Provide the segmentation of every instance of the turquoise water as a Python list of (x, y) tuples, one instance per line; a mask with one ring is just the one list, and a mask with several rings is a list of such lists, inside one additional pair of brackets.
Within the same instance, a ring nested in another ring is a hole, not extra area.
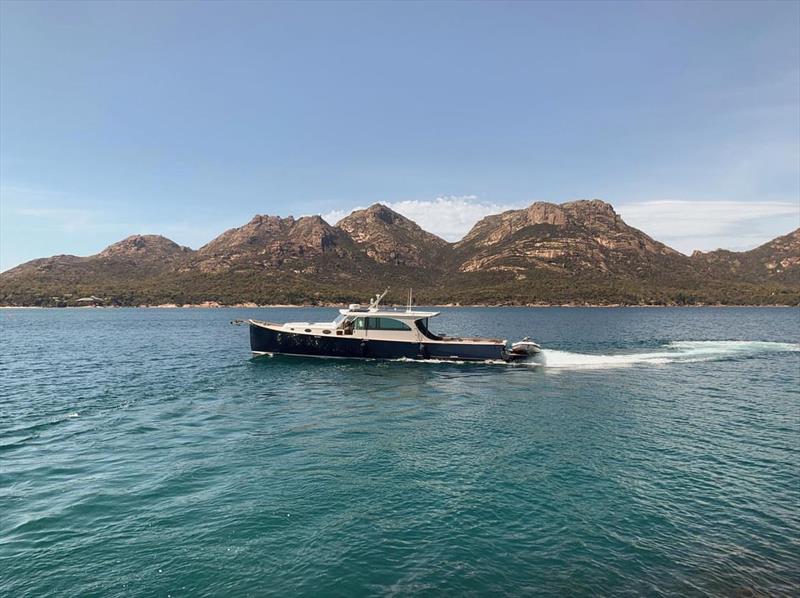
[(228, 325), (230, 319), (248, 317), (275, 320), (332, 319), (335, 309), (182, 310), (0, 310), (0, 596), (70, 595), (93, 596), (513, 594), (562, 595), (797, 595), (800, 574), (800, 310), (787, 308), (571, 309), (445, 309), (433, 330), (517, 338), (529, 334), (545, 345), (544, 365), (442, 364), (249, 357), (247, 328)]

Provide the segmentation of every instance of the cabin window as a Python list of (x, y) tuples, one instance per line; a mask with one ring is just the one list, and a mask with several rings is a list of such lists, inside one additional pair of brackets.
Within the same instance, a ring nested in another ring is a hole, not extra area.
[(390, 318), (368, 318), (368, 325), (369, 329), (380, 330), (403, 330), (407, 331), (411, 328), (401, 321)]
[(410, 327), (401, 321), (391, 318), (367, 317), (366, 318), (360, 317), (355, 319), (355, 329), (360, 330), (402, 330), (407, 331), (412, 329)]
[(411, 329), (407, 324), (399, 320), (388, 318), (378, 318), (381, 329), (388, 330), (399, 330), (410, 331)]

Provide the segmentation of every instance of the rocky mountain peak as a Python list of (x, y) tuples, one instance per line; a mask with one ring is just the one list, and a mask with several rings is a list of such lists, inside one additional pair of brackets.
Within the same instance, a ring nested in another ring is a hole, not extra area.
[(202, 254), (219, 254), (246, 247), (252, 248), (262, 246), (275, 236), (283, 234), (286, 230), (294, 224), (294, 217), (283, 218), (276, 216), (256, 214), (247, 224), (240, 227), (229, 229), (205, 245), (198, 251)]
[(567, 215), (561, 206), (546, 202), (535, 202), (525, 210), (525, 215), (529, 224), (549, 224), (557, 226), (564, 226), (567, 222)]
[(200, 256), (199, 266), (202, 271), (222, 271), (237, 264), (249, 269), (255, 266), (262, 269), (280, 267), (284, 262), (303, 259), (312, 260), (324, 255), (331, 254), (343, 257), (351, 254), (352, 243), (342, 231), (330, 225), (317, 215), (300, 217), (296, 219), (292, 216), (284, 217), (265, 215), (256, 215), (244, 226), (228, 230), (201, 248), (198, 252)]
[[(561, 227), (570, 225), (577, 226), (587, 226), (598, 225), (607, 228), (624, 224), (611, 205), (601, 200), (579, 200), (558, 204), (547, 202), (535, 202), (527, 208), (519, 210), (510, 210), (499, 214), (488, 216), (477, 223), (465, 238), (480, 236), (482, 232), (492, 229), (500, 229), (506, 234), (516, 231), (529, 226), (546, 225)], [(490, 235), (485, 241), (490, 244), (499, 240), (503, 235)]]
[(329, 224), (319, 215), (311, 215), (309, 216), (303, 216), (294, 221), (294, 227), (301, 229), (306, 229), (315, 228), (328, 231), (328, 230), (332, 231), (335, 229)]
[(265, 226), (269, 227), (278, 226), (285, 223), (289, 223), (294, 221), (293, 215), (283, 218), (278, 216), (257, 214), (244, 226), (262, 227)]
[(580, 200), (575, 200), (563, 203), (561, 206), (568, 211), (573, 211), (577, 213), (590, 214), (592, 213), (603, 214), (610, 216), (617, 216), (613, 206), (609, 203), (599, 199), (592, 199), (590, 200), (582, 199)]
[(800, 284), (800, 228), (748, 251), (737, 252), (721, 249), (707, 252), (693, 251), (691, 258), (696, 267), (702, 269), (707, 276), (721, 277), (742, 276), (752, 280), (766, 280), (773, 279), (785, 281), (795, 284)]
[(363, 211), (365, 216), (368, 218), (379, 220), (387, 224), (393, 224), (393, 223), (406, 221), (415, 224), (401, 215), (380, 203), (375, 203)]
[(572, 271), (579, 270), (641, 276), (645, 271), (655, 275), (659, 269), (673, 271), (686, 270), (685, 257), (625, 223), (608, 203), (597, 199), (566, 202), (560, 205), (547, 202), (535, 202), (527, 208), (508, 211), (482, 219), (456, 247), (465, 258), (459, 269), (466, 272), (489, 270), (521, 272), (531, 268), (544, 268), (556, 271)]
[(364, 248), (368, 256), (380, 263), (413, 266), (441, 266), (441, 253), (450, 246), (446, 241), (424, 230), (411, 220), (377, 202), (368, 208), (355, 211), (338, 223), (337, 227), (345, 232), (357, 243)]
[(343, 235), (339, 230), (329, 224), (320, 215), (313, 215), (311, 216), (304, 216), (295, 221), (291, 226), (288, 233), (288, 239), (300, 246), (305, 246), (314, 250), (319, 249), (322, 253), (332, 249), (343, 240)]
[(589, 228), (599, 228), (603, 230), (620, 229), (628, 229), (632, 230), (621, 218), (610, 204), (601, 200), (593, 199), (595, 200), (581, 200), (573, 201), (562, 204), (563, 208), (573, 223), (579, 224)]
[(402, 225), (406, 221), (412, 224), (411, 222), (382, 204), (376, 203), (365, 209), (356, 210), (338, 222), (337, 227), (348, 232), (354, 239), (358, 240), (358, 237), (364, 237), (379, 230), (384, 231), (394, 224)]
[(179, 245), (168, 238), (158, 235), (132, 235), (107, 247), (97, 255), (100, 257), (107, 258), (125, 257), (162, 259), (192, 253), (190, 249)]

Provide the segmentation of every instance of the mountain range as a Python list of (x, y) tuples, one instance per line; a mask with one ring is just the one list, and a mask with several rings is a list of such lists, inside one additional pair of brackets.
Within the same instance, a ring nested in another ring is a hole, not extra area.
[(479, 221), (462, 240), (452, 244), (428, 232), (409, 219), (380, 204), (354, 212), (333, 226), (319, 216), (289, 217), (258, 215), (242, 227), (229, 229), (196, 251), (158, 235), (135, 235), (113, 244), (94, 256), (61, 255), (33, 260), (0, 274), (0, 305), (79, 305), (88, 296), (110, 305), (195, 304), (209, 302), (224, 304), (326, 304), (362, 300), (387, 286), (394, 289), (386, 299), (401, 303), (411, 286), (419, 303), (500, 304), (614, 304), (637, 305), (712, 304), (800, 305), (800, 228), (744, 253), (721, 250), (685, 256), (625, 223), (609, 203), (598, 200), (581, 200), (558, 204), (537, 202), (526, 208), (490, 215)]

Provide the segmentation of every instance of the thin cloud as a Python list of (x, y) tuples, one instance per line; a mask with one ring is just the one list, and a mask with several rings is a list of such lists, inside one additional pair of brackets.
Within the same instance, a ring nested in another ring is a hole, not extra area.
[[(628, 224), (642, 230), (654, 238), (686, 254), (698, 249), (704, 251), (722, 248), (738, 251), (751, 249), (800, 226), (800, 202), (784, 201), (706, 201), (660, 200), (617, 204), (616, 210)], [(482, 217), (526, 206), (483, 201), (474, 195), (438, 197), (432, 200), (406, 200), (382, 203), (417, 223), (424, 229), (450, 241), (459, 241)], [(349, 210), (334, 210), (322, 215), (327, 222), (334, 224), (353, 211), (365, 207), (360, 206)]]
[(328, 223), (332, 225), (336, 225), (342, 219), (347, 216), (353, 211), (364, 209), (362, 206), (358, 206), (349, 211), (345, 210), (332, 210), (320, 216)]
[(11, 216), (22, 221), (27, 225), (50, 230), (56, 229), (71, 233), (76, 232), (95, 231), (106, 227), (102, 213), (96, 210), (74, 207), (62, 207), (57, 204), (71, 203), (76, 204), (76, 198), (68, 193), (61, 191), (21, 185), (1, 185), (0, 190), (0, 205), (6, 217)]
[(55, 226), (67, 232), (94, 231), (109, 227), (100, 221), (101, 214), (93, 210), (65, 208), (38, 207), (36, 208), (20, 208), (13, 210), (16, 215), (36, 220), (40, 223), (50, 226)]
[[(444, 196), (429, 200), (404, 200), (392, 202), (380, 202), (391, 209), (412, 220), (425, 230), (452, 242), (462, 239), (478, 221), (486, 216), (521, 207), (512, 205), (482, 201), (475, 195), (465, 195), (463, 196)], [(331, 224), (335, 224), (354, 210), (363, 209), (363, 207), (357, 207), (352, 210), (333, 210), (321, 216)]]
[(12, 195), (21, 196), (54, 197), (61, 197), (68, 196), (68, 194), (62, 191), (22, 185), (0, 185), (0, 198), (5, 199)]
[(645, 232), (654, 238), (688, 255), (694, 250), (707, 251), (722, 248), (733, 250), (744, 250), (753, 248), (800, 226), (800, 202), (780, 201), (752, 202), (744, 201), (702, 201), (662, 200), (622, 204), (616, 209), (627, 223)]

